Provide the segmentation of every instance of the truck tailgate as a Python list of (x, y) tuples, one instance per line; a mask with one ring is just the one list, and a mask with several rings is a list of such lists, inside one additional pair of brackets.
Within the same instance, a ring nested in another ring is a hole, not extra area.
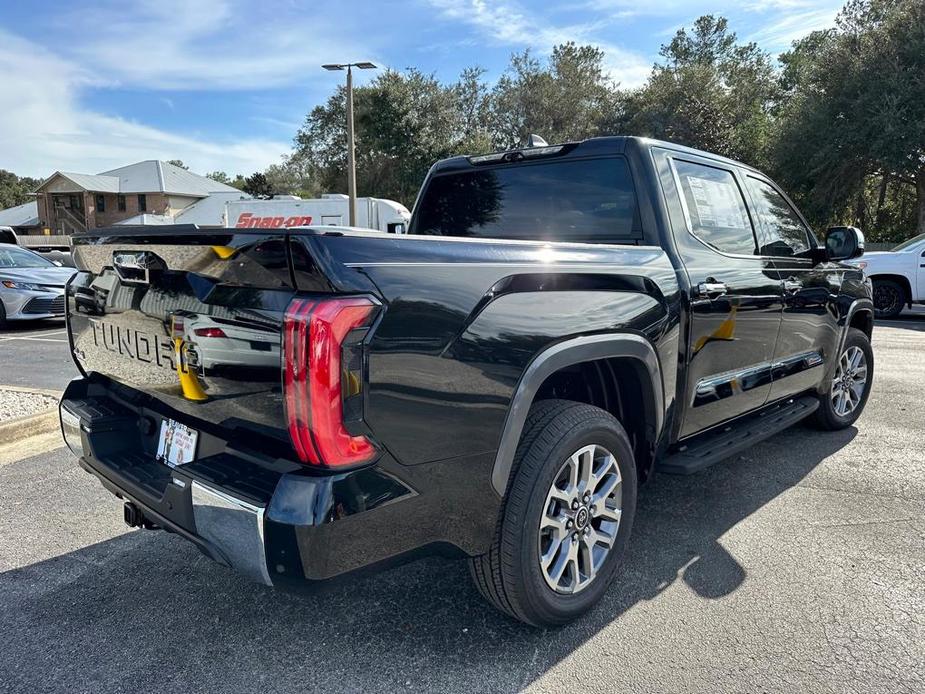
[(286, 307), (294, 293), (284, 234), (247, 233), (201, 230), (147, 230), (82, 235), (74, 237), (74, 257), (79, 271), (68, 286), (68, 323), (74, 358), (85, 373), (115, 381), (145, 395), (155, 409), (159, 402), (165, 412), (183, 414), (205, 429), (212, 425), (287, 441), (280, 377), (281, 325)]

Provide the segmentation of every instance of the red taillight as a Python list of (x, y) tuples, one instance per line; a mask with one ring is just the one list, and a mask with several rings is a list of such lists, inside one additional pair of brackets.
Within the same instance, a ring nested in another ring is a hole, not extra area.
[(368, 298), (351, 297), (318, 301), (295, 298), (287, 308), (283, 327), (284, 368), (283, 381), (286, 411), (290, 436), (297, 454), (303, 462), (331, 467), (361, 464), (370, 461), (376, 454), (376, 449), (366, 436), (350, 434), (344, 426), (341, 353), (344, 340), (351, 331), (368, 325), (376, 307)]
[(221, 328), (209, 327), (211, 328), (197, 328), (193, 331), (196, 336), (214, 338), (226, 338), (227, 336)]

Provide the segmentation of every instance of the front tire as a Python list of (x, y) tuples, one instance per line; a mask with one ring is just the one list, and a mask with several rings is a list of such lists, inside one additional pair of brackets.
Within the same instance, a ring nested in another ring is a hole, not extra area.
[(873, 282), (873, 298), (876, 318), (885, 319), (894, 318), (900, 314), (907, 301), (903, 287), (897, 282), (890, 280), (879, 280), (875, 279)]
[(636, 509), (637, 475), (632, 447), (621, 423), (605, 411), (586, 404), (562, 400), (549, 400), (536, 403), (528, 416), (516, 454), (512, 474), (494, 541), (487, 554), (470, 559), (470, 572), (479, 591), (493, 606), (521, 621), (539, 627), (559, 626), (576, 618), (598, 603), (610, 584), (626, 548)]
[(815, 413), (815, 423), (821, 428), (827, 430), (839, 430), (851, 426), (862, 413), (868, 399), (873, 382), (874, 370), (874, 357), (869, 338), (859, 329), (849, 327), (845, 343), (840, 354), (832, 380), (827, 384), (828, 388), (826, 393), (820, 395), (820, 406)]

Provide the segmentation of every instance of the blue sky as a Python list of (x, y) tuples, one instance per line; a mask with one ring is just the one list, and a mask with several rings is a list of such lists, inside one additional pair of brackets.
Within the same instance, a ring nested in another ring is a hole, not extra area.
[(308, 110), (325, 99), (343, 76), (319, 69), (325, 61), (369, 60), (396, 69), (412, 66), (450, 80), (468, 65), (481, 65), (492, 79), (504, 70), (511, 52), (529, 48), (545, 54), (553, 45), (569, 40), (597, 45), (605, 51), (607, 66), (613, 77), (629, 87), (643, 82), (663, 42), (702, 13), (726, 15), (737, 34), (777, 54), (806, 32), (831, 25), (842, 2), (823, 0), (721, 0), (709, 4), (687, 0), (566, 0), (560, 3), (514, 0), (315, 1), (251, 0), (47, 0), (41, 3), (0, 0), (0, 167), (25, 175), (46, 176), (55, 170), (95, 172), (143, 159), (183, 159), (196, 171), (222, 170), (247, 174), (275, 162), (290, 149), (292, 138)]

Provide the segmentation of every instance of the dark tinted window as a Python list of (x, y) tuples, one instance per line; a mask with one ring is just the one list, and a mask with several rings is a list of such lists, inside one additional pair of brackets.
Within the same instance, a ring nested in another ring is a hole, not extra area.
[(480, 169), (433, 177), (421, 198), (411, 234), (589, 242), (619, 242), (641, 237), (633, 185), (625, 159), (611, 159), (563, 161)]
[(675, 160), (675, 167), (679, 178), (692, 233), (709, 246), (728, 253), (752, 255), (756, 250), (756, 242), (741, 191), (732, 173), (727, 170), (689, 162)]
[(808, 231), (796, 212), (779, 192), (767, 183), (748, 176), (746, 180), (753, 201), (760, 229), (760, 254), (770, 256), (790, 256), (805, 252), (809, 249)]

